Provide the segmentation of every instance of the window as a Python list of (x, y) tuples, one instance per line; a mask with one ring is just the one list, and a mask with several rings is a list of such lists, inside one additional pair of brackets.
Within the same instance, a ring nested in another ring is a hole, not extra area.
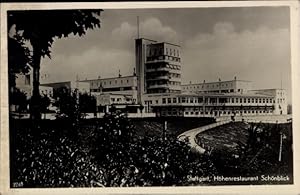
[(177, 103), (177, 98), (173, 98), (173, 103)]
[(156, 100), (156, 104), (160, 103), (158, 102), (160, 101)]
[(190, 99), (190, 103), (193, 103), (193, 98), (191, 97)]
[(258, 103), (258, 99), (256, 97), (255, 102), (256, 103)]
[(250, 103), (250, 98), (248, 98), (248, 103)]
[(182, 103), (186, 103), (186, 98), (184, 97), (182, 97), (181, 101), (182, 99)]
[(234, 103), (234, 98), (232, 98), (232, 103)]
[(202, 103), (203, 102), (203, 98), (198, 98), (198, 103)]
[(254, 98), (252, 98), (252, 103), (254, 103)]
[(246, 98), (244, 98), (244, 103), (246, 103)]
[(171, 103), (171, 98), (168, 98), (168, 103)]
[(166, 98), (162, 98), (162, 103), (165, 104), (166, 104)]

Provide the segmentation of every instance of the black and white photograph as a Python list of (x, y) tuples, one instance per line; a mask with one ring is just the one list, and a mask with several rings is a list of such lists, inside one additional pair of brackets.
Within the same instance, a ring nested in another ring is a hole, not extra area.
[(160, 187), (175, 187), (244, 186), (291, 186), (295, 184), (293, 124), (292, 83), (292, 66), (291, 5), (275, 6), (173, 7), (115, 8), (96, 7), (45, 9), (7, 9), (6, 14), (6, 34), (2, 34), (7, 43), (6, 63), (1, 63), (1, 68), (6, 65), (7, 87), (7, 128), (9, 189), (65, 188), (97, 188)]

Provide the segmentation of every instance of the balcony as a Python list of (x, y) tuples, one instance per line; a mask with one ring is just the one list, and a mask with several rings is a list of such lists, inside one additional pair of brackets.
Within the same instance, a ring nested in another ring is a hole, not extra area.
[(169, 76), (156, 76), (158, 77), (150, 78), (146, 78), (148, 82), (149, 81), (162, 80), (169, 80)]
[(182, 63), (179, 62), (167, 59), (155, 59), (157, 60), (152, 60), (146, 61), (146, 64), (161, 63), (168, 63), (176, 65), (180, 65)]
[(150, 89), (154, 89), (165, 88), (169, 89), (168, 88), (171, 86), (167, 84), (155, 84), (157, 85), (152, 85), (146, 88)]
[(148, 73), (153, 72), (167, 72), (180, 74), (182, 72), (180, 70), (168, 68), (167, 67), (163, 67), (161, 68), (156, 68), (146, 69), (146, 72), (150, 72)]

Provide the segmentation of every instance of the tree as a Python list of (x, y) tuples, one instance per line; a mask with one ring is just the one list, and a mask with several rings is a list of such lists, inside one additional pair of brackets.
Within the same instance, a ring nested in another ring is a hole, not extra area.
[(80, 118), (82, 117), (79, 108), (78, 95), (78, 91), (76, 90), (72, 91), (69, 89), (65, 87), (62, 87), (57, 90), (57, 95), (56, 100), (54, 104), (59, 110), (57, 114), (57, 118), (61, 119), (65, 119), (74, 127), (76, 126)]
[(17, 107), (18, 108), (14, 111), (18, 111), (21, 112), (27, 109), (28, 102), (26, 94), (24, 92), (17, 88), (15, 88), (13, 92), (11, 92), (9, 97), (9, 101), (11, 105), (16, 105)]
[(40, 105), (41, 109), (42, 110), (40, 111), (45, 113), (45, 120), (46, 118), (46, 114), (48, 110), (48, 106), (49, 107), (51, 102), (50, 99), (47, 95), (43, 95), (41, 98)]
[(98, 17), (102, 10), (100, 9), (88, 9), (84, 10), (51, 10), (39, 11), (35, 10), (25, 11), (10, 11), (8, 14), (8, 23), (9, 29), (15, 24), (16, 34), (20, 34), (23, 39), (30, 42), (32, 49), (33, 84), (33, 90), (31, 110), (31, 119), (37, 119), (41, 118), (38, 103), (40, 94), (39, 93), (39, 80), (41, 57), (47, 56), (51, 59), (51, 52), (50, 50), (55, 38), (69, 37), (67, 36), (72, 33), (81, 36), (85, 34), (88, 29), (93, 29), (100, 26), (100, 21)]
[(96, 98), (93, 96), (87, 93), (84, 93), (79, 95), (79, 108), (80, 112), (85, 114), (86, 113), (90, 113), (88, 112), (95, 113), (96, 111)]
[(110, 114), (105, 115), (102, 121), (95, 126), (94, 134), (91, 135), (90, 143), (92, 148), (90, 156), (94, 156), (96, 163), (102, 167), (103, 177), (102, 185), (109, 187), (124, 186), (154, 186), (187, 185), (189, 182), (189, 176), (207, 176), (214, 173), (213, 165), (206, 155), (198, 156), (191, 152), (190, 147), (184, 142), (179, 141), (176, 136), (170, 136), (166, 139), (156, 135), (150, 136), (145, 136), (141, 137), (137, 135), (131, 122), (123, 113), (117, 111)]
[(29, 49), (25, 46), (25, 44), (24, 39), (17, 35), (16, 35), (12, 37), (8, 36), (8, 61), (9, 69), (8, 74), (9, 72), (8, 78), (9, 76), (9, 86), (11, 94), (14, 90), (16, 85), (15, 80), (16, 78), (16, 74), (20, 74), (21, 73), (25, 74), (29, 72), (30, 70), (30, 66), (32, 62)]

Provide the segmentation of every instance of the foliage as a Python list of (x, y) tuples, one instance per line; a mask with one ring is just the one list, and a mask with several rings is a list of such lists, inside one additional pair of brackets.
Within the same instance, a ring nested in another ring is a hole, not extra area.
[(29, 49), (25, 46), (25, 41), (20, 36), (16, 35), (13, 37), (8, 37), (8, 53), (9, 81), (9, 87), (14, 89), (15, 85), (15, 80), (17, 76), (15, 75), (21, 73), (25, 74), (29, 72), (30, 70), (30, 66), (32, 62), (32, 58), (31, 58)]
[(21, 112), (27, 110), (28, 101), (27, 98), (26, 93), (17, 88), (14, 88), (13, 92), (10, 94), (9, 99), (9, 104), (12, 105), (17, 105), (18, 107), (18, 111)]
[(212, 164), (199, 161), (200, 157), (192, 153), (189, 146), (185, 143), (177, 140), (176, 136), (171, 136), (164, 140), (160, 137), (156, 136), (151, 136), (139, 137), (134, 133), (132, 124), (123, 113), (116, 112), (111, 115), (106, 115), (103, 120), (95, 130), (93, 137), (96, 138), (91, 142), (95, 149), (91, 151), (95, 159), (104, 169), (104, 186), (150, 186), (173, 185), (186, 185), (189, 181), (188, 176), (193, 175), (205, 175), (212, 174)]
[[(247, 129), (248, 135), (247, 142), (245, 143), (240, 142), (235, 151), (233, 152), (229, 152), (225, 150), (217, 150), (213, 151), (211, 157), (219, 172), (225, 175), (249, 175), (268, 174), (276, 173), (280, 170), (286, 173), (290, 172), (290, 166), (287, 162), (292, 162), (291, 156), (292, 152), (291, 150), (292, 142), (291, 137), (288, 136), (289, 128), (287, 124), (280, 125), (276, 124), (272, 125), (259, 123), (261, 124), (250, 123)], [(278, 161), (279, 154), (280, 140), (280, 134), (284, 135), (283, 136), (283, 157), (283, 162)]]
[(83, 10), (43, 10), (13, 11), (9, 11), (8, 16), (8, 26), (16, 25), (16, 32), (22, 32), (21, 35), (24, 39), (29, 41), (33, 47), (38, 47), (40, 50), (42, 56), (48, 56), (50, 59), (50, 49), (54, 41), (54, 38), (58, 38), (67, 37), (72, 33), (80, 36), (84, 35), (88, 29), (100, 28), (100, 21), (98, 17), (102, 10), (98, 9), (85, 9)]
[(93, 96), (87, 93), (84, 93), (79, 95), (79, 108), (81, 113), (95, 113), (96, 111), (96, 98)]
[(11, 11), (8, 12), (8, 26), (10, 30), (15, 24), (15, 34), (20, 36), (22, 40), (29, 41), (32, 48), (33, 85), (31, 112), (31, 119), (40, 119), (40, 112), (38, 103), (40, 94), (39, 93), (39, 80), (41, 57), (47, 56), (51, 58), (51, 53), (50, 49), (53, 43), (55, 38), (68, 37), (72, 33), (81, 36), (85, 34), (87, 30), (101, 27), (100, 26), (100, 21), (98, 17), (102, 10), (96, 10), (86, 9), (82, 10), (45, 10)]
[(48, 107), (49, 107), (51, 102), (49, 97), (47, 95), (43, 95), (41, 98), (40, 107), (41, 107), (41, 111), (45, 113), (48, 111)]
[(39, 137), (31, 132), (27, 134), (17, 137), (16, 143), (19, 143), (12, 154), (14, 154), (13, 167), (16, 169), (12, 169), (13, 173), (13, 181), (17, 181), (24, 187), (80, 187), (99, 186), (99, 180), (102, 177), (101, 172), (97, 165), (93, 164), (90, 159), (74, 142), (64, 135), (58, 132), (52, 131), (51, 131), (41, 133)]
[(79, 105), (78, 98), (79, 94), (78, 90), (71, 91), (67, 88), (63, 87), (57, 91), (57, 99), (55, 103), (53, 104), (58, 108), (58, 112), (56, 117), (59, 119), (67, 119), (64, 121), (69, 123), (74, 127), (76, 127), (77, 126), (79, 121), (82, 117), (82, 115), (79, 109)]

